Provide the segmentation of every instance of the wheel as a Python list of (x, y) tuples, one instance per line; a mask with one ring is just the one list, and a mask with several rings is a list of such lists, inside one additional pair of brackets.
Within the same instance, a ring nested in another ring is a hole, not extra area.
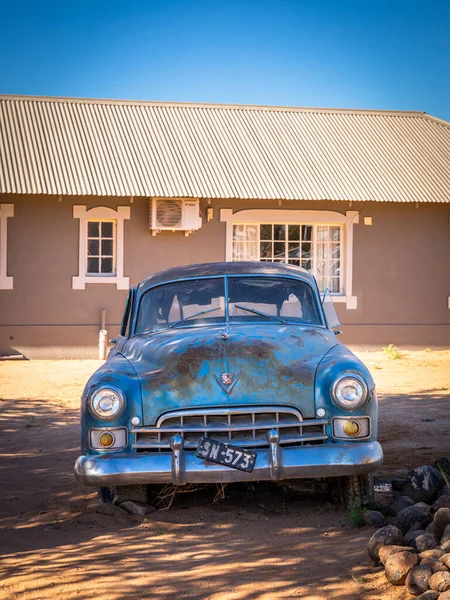
[(330, 479), (330, 493), (333, 501), (347, 509), (354, 508), (361, 508), (369, 504), (374, 504), (374, 486), (372, 473), (363, 475), (356, 475), (333, 478)]
[(98, 488), (98, 504), (111, 504), (114, 502), (115, 492), (115, 488), (109, 487), (102, 487)]

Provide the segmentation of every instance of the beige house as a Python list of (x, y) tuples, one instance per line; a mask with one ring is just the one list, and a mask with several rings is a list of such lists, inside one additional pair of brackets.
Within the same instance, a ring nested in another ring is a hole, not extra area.
[(344, 342), (360, 346), (450, 346), (450, 124), (423, 113), (143, 102), (2, 96), (0, 100), (0, 354), (20, 353), (30, 357), (51, 356), (95, 356), (103, 314), (109, 338), (117, 335), (127, 289), (153, 272), (176, 265), (212, 261), (252, 260), (289, 262), (313, 271), (321, 290), (331, 290), (342, 324)]

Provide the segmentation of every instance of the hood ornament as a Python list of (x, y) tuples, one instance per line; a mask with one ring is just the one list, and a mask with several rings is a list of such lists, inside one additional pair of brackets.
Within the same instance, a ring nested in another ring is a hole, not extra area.
[(240, 373), (232, 374), (231, 372), (225, 371), (219, 375), (214, 375), (216, 380), (224, 391), (229, 394), (237, 382), (240, 376)]
[(221, 331), (220, 332), (222, 339), (226, 340), (230, 338), (231, 333), (229, 325), (229, 324), (227, 321), (226, 327)]

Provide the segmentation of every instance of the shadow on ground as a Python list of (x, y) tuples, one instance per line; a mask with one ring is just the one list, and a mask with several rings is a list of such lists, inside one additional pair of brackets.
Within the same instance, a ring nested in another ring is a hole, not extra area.
[[(351, 528), (347, 513), (331, 505), (325, 496), (298, 496), (277, 485), (243, 486), (226, 491), (225, 499), (213, 504), (214, 492), (182, 494), (168, 512), (155, 511), (146, 519), (124, 515), (113, 517), (97, 513), (95, 492), (77, 485), (72, 474), (73, 464), (78, 453), (79, 428), (77, 411), (60, 403), (41, 400), (3, 400), (0, 405), (1, 451), (0, 481), (3, 497), (0, 507), (1, 572), (0, 597), (7, 599), (47, 600), (55, 597), (109, 600), (186, 598), (199, 600), (303, 598), (312, 600), (349, 599), (385, 600), (402, 598), (402, 592), (387, 586), (378, 569), (369, 564), (364, 547), (373, 530)], [(388, 462), (386, 471), (393, 471), (425, 462), (448, 449), (449, 396), (432, 390), (412, 395), (380, 396), (380, 434)]]

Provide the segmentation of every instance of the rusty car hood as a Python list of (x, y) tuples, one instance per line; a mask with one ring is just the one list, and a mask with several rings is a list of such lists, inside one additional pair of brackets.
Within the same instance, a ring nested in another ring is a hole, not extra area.
[[(190, 408), (236, 406), (251, 404), (276, 404), (297, 407), (305, 418), (315, 417), (314, 388), (316, 369), (322, 358), (337, 342), (333, 332), (320, 327), (275, 324), (271, 325), (241, 324), (231, 327), (229, 339), (222, 337), (223, 326), (179, 328), (134, 336), (123, 347), (122, 352), (137, 372), (141, 385), (144, 425), (153, 425), (160, 414), (172, 410)], [(226, 383), (231, 377), (232, 383)]]

